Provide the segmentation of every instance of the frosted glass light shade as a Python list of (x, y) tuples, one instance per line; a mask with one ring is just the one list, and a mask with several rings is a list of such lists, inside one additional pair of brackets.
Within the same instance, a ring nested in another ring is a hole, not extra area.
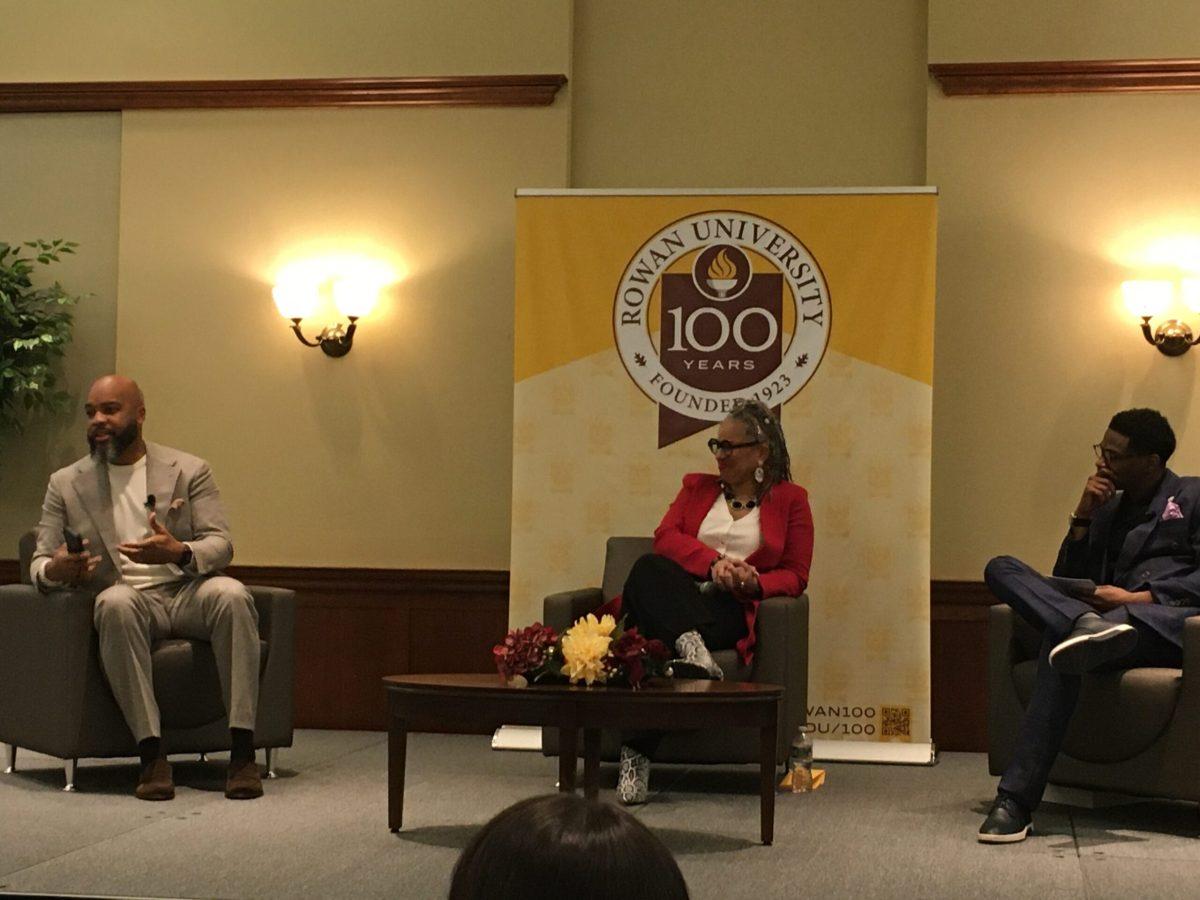
[(1170, 304), (1173, 286), (1171, 282), (1158, 280), (1135, 280), (1123, 282), (1121, 286), (1127, 308), (1134, 315), (1140, 318), (1160, 316)]
[(1200, 313), (1200, 278), (1184, 278), (1181, 282), (1181, 290), (1184, 302), (1187, 307), (1194, 312)]
[(343, 277), (333, 282), (332, 289), (334, 302), (340, 313), (348, 318), (360, 318), (370, 313), (375, 306), (378, 299), (380, 287), (377, 281), (373, 279), (350, 277)]
[(292, 281), (281, 282), (274, 287), (272, 292), (277, 308), (282, 315), (289, 320), (302, 319), (311, 315), (319, 302), (319, 293), (316, 285), (296, 280)]

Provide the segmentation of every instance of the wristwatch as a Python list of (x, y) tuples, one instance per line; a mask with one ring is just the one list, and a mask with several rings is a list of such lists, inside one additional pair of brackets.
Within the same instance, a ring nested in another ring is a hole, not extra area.
[(193, 556), (193, 552), (190, 546), (186, 542), (183, 546), (183, 550), (177, 565), (181, 567), (186, 567), (192, 562)]
[(1090, 517), (1084, 517), (1078, 516), (1072, 513), (1069, 518), (1070, 527), (1090, 527), (1092, 520)]

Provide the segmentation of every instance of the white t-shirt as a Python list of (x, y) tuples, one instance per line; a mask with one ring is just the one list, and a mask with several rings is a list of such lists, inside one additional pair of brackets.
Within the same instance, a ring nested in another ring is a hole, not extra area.
[[(153, 534), (149, 524), (148, 510), (145, 505), (147, 499), (146, 456), (131, 465), (107, 465), (107, 469), (113, 506), (113, 515), (116, 534), (119, 544), (141, 541)], [(138, 591), (151, 586), (179, 581), (182, 576), (181, 568), (170, 564), (147, 564), (135, 563), (119, 552), (120, 569), (123, 580)]]
[(707, 546), (733, 559), (745, 560), (762, 545), (762, 535), (758, 505), (741, 519), (734, 520), (724, 495), (719, 494), (700, 526), (697, 538)]

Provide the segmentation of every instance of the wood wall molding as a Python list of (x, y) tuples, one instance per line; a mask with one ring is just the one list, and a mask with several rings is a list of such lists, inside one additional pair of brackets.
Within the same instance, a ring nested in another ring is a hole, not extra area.
[(494, 671), (490, 649), (505, 636), (508, 625), (509, 572), (505, 571), (314, 568), (259, 566), (231, 566), (227, 572), (245, 583), (278, 586), (297, 591), (295, 703), (297, 727), (385, 730), (387, 726), (386, 697), (380, 680), (390, 674)]
[[(509, 572), (501, 571), (306, 568), (262, 566), (232, 566), (228, 572), (244, 582), (290, 588), (297, 592), (296, 654), (296, 723), (298, 727), (385, 730), (386, 705), (380, 679), (390, 674), (494, 671), (489, 648), (503, 638), (508, 626)], [(987, 608), (997, 602), (982, 582), (941, 580), (931, 582), (931, 670), (932, 738), (941, 750), (984, 751), (987, 747)], [(0, 584), (19, 581), (18, 562), (0, 559)]]
[[(494, 671), (490, 648), (504, 638), (508, 625), (508, 571), (307, 568), (262, 566), (231, 566), (227, 572), (245, 583), (284, 587), (297, 591), (297, 609), (295, 639), (295, 721), (296, 727), (373, 730), (387, 730), (387, 709), (382, 677), (393, 674)], [(19, 582), (18, 560), (0, 560), (0, 584)]]
[(1200, 59), (1163, 59), (1159, 60), (1103, 60), (940, 63), (930, 64), (928, 69), (946, 96), (1004, 94), (1098, 92), (1200, 91)]
[(370, 106), (548, 106), (568, 79), (562, 74), (529, 75), (245, 80), (84, 82), (0, 83), (0, 113), (105, 112), (128, 110), (272, 108)]
[(984, 583), (972, 581), (935, 580), (931, 584), (931, 728), (933, 740), (939, 749), (950, 751), (987, 751), (987, 642), (988, 608), (997, 602)]

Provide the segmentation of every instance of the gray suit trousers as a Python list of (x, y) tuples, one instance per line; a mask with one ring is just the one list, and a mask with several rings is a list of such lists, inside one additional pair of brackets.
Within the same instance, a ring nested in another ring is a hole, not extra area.
[(137, 590), (126, 584), (117, 584), (98, 593), (93, 610), (102, 666), (114, 695), (136, 741), (161, 736), (160, 716), (152, 685), (151, 648), (155, 642), (175, 636), (211, 642), (231, 728), (254, 730), (260, 666), (260, 649), (257, 614), (251, 595), (239, 581), (226, 576), (210, 576)]

